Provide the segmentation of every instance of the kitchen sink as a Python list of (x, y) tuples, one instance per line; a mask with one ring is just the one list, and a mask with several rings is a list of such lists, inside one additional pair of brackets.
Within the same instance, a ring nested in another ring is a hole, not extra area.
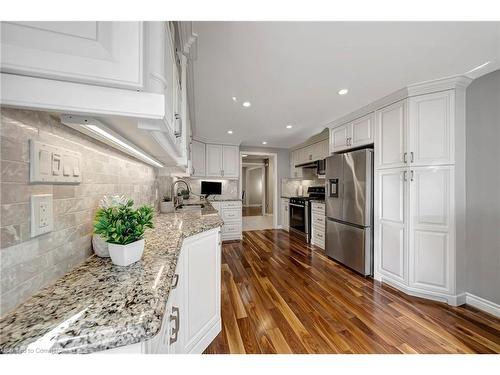
[(183, 204), (179, 205), (176, 209), (176, 211), (193, 211), (200, 210), (206, 206), (202, 203), (197, 203), (199, 204), (193, 203), (186, 203), (188, 204)]

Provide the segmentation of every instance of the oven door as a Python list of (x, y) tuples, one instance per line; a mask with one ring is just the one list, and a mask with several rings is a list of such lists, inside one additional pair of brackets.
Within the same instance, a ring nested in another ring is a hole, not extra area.
[(292, 231), (305, 237), (307, 233), (307, 229), (306, 212), (307, 208), (306, 206), (290, 203), (289, 206), (289, 216), (290, 214), (289, 223), (289, 229)]

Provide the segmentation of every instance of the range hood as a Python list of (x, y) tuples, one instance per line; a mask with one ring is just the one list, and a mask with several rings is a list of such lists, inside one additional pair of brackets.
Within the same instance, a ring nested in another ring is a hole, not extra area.
[(320, 159), (322, 160), (310, 161), (304, 163), (296, 164), (295, 167), (297, 168), (301, 168), (316, 169), (316, 173), (319, 175), (324, 175), (325, 173), (325, 159)]

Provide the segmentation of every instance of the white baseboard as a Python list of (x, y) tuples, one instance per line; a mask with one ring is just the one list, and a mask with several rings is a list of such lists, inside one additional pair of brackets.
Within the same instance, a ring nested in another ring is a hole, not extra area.
[(283, 229), (282, 225), (280, 224), (281, 225), (277, 225), (276, 229)]
[(467, 304), (481, 310), (491, 314), (497, 317), (500, 317), (500, 305), (488, 300), (478, 296), (476, 296), (470, 293), (466, 293), (466, 304)]

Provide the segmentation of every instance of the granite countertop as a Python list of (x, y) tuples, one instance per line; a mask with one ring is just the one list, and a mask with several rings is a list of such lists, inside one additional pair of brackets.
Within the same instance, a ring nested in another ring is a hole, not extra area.
[(146, 232), (144, 253), (141, 260), (127, 267), (114, 266), (109, 258), (100, 258), (94, 255), (85, 262), (62, 277), (52, 285), (45, 288), (0, 320), (0, 353), (40, 352), (61, 353), (89, 353), (135, 343), (152, 338), (160, 329), (170, 289), (182, 243), (184, 238), (221, 226), (223, 222), (215, 209), (209, 204), (199, 211), (164, 214), (157, 214), (155, 218), (155, 228)]

